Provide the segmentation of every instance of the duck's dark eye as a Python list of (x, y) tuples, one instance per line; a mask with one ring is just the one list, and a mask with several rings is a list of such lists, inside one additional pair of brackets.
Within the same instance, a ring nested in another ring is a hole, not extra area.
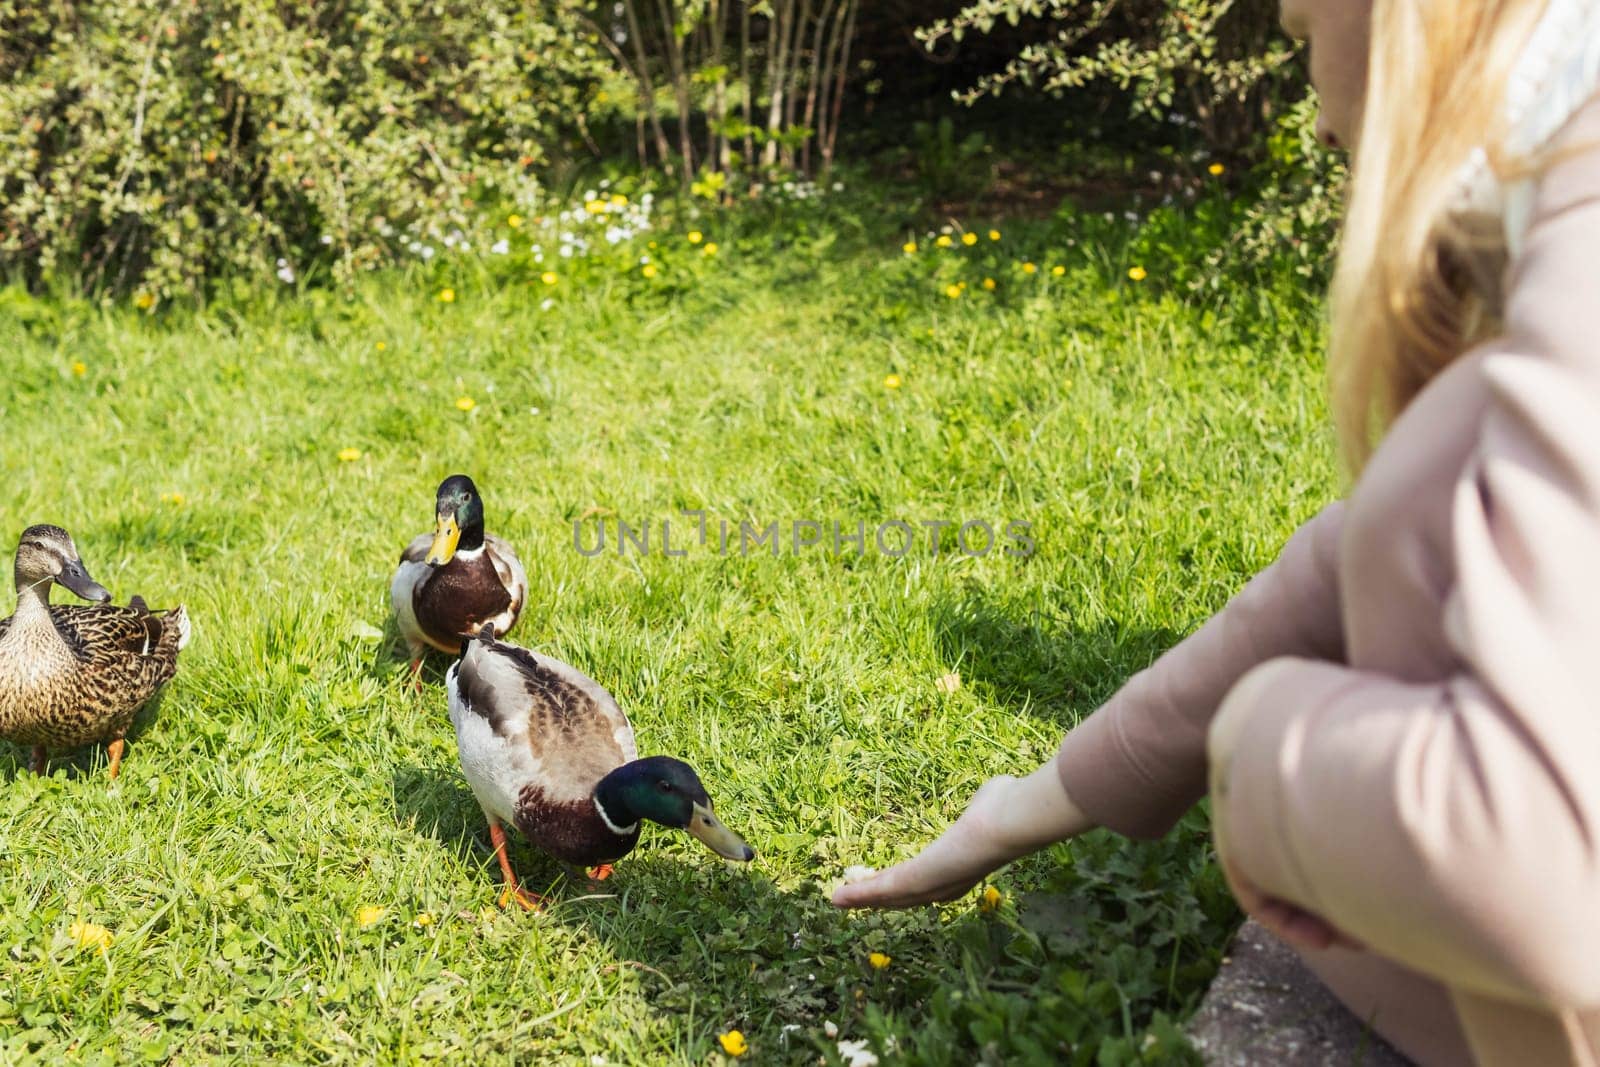
[(672, 792), (672, 786), (670, 782), (664, 781), (658, 782), (658, 788), (664, 793), (668, 793)]

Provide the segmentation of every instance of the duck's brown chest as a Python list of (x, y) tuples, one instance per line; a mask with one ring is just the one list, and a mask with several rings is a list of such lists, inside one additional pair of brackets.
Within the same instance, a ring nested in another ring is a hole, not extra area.
[(413, 605), (415, 618), (429, 638), (442, 646), (458, 648), (462, 636), (475, 634), (484, 622), (505, 612), (511, 606), (511, 599), (486, 552), (470, 559), (459, 556), (437, 569), (415, 590)]
[(616, 861), (629, 853), (637, 845), (640, 829), (636, 823), (626, 835), (620, 835), (612, 831), (601, 817), (590, 799), (573, 802), (550, 802), (537, 787), (528, 786), (519, 795), (516, 810), (516, 826), (532, 844), (568, 864), (585, 867)]
[(77, 655), (54, 631), (33, 627), (14, 627), (0, 639), (0, 736), (16, 744), (72, 747), (125, 733), (137, 707), (118, 706), (84, 683)]

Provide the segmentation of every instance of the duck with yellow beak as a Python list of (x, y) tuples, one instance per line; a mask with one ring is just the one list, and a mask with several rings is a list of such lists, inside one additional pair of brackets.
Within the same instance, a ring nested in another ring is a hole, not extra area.
[(566, 663), (495, 638), (493, 626), (485, 626), (447, 673), (448, 710), (456, 732), (460, 765), (489, 825), (491, 842), (505, 882), (500, 904), (537, 908), (541, 899), (521, 888), (507, 856), (504, 825), (514, 826), (536, 846), (569, 866), (590, 868), (589, 877), (599, 880), (610, 875), (610, 864), (631, 852), (639, 840), (642, 819), (687, 832), (720, 856), (740, 863), (752, 860), (755, 850), (718, 819), (711, 800), (694, 769), (679, 759), (663, 756), (638, 758), (632, 725), (613, 697), (595, 681)]
[(398, 627), (409, 648), (412, 683), (419, 688), (422, 659), (427, 648), (458, 656), (464, 640), (476, 635), (485, 624), (493, 624), (496, 633), (505, 634), (514, 626), (527, 599), (527, 579), (523, 566), (508, 543), (485, 532), (483, 502), (471, 477), (455, 474), (441, 482), (436, 495), (436, 525), (434, 533), (418, 535), (405, 549), (389, 589)]

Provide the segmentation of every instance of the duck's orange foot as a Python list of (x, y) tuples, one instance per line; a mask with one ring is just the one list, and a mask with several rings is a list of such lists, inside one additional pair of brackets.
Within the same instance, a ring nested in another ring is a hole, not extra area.
[(595, 882), (602, 882), (609, 878), (614, 872), (612, 864), (606, 863), (586, 870), (589, 879)]
[(542, 911), (544, 907), (544, 901), (542, 897), (517, 886), (507, 886), (500, 895), (498, 903), (500, 908), (505, 909), (514, 903), (527, 911)]

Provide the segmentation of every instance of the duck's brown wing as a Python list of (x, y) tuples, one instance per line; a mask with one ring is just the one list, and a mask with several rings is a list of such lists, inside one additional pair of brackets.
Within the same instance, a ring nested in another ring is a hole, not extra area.
[(636, 758), (631, 727), (616, 701), (602, 687), (570, 666), (503, 641), (479, 639), (472, 642), (459, 669), (459, 684), (471, 713), (482, 716), (499, 735), (510, 738), (523, 733), (544, 795), (554, 802), (588, 797), (599, 780), (615, 768)]
[(176, 673), (177, 654), (187, 639), (188, 629), (186, 613), (181, 606), (166, 612), (152, 612), (131, 606), (95, 605), (56, 605), (51, 608), (51, 618), (58, 632), (89, 670), (106, 676), (127, 689), (130, 696), (148, 695)]
[(424, 533), (417, 536), (406, 546), (401, 555), (399, 563), (411, 563), (424, 564), (433, 540), (433, 535)]
[(509, 544), (496, 536), (485, 534), (486, 554), (493, 566), (495, 574), (509, 598), (509, 605), (488, 621), (494, 623), (496, 635), (504, 636), (515, 626), (527, 601), (528, 595), (528, 581), (523, 565)]

